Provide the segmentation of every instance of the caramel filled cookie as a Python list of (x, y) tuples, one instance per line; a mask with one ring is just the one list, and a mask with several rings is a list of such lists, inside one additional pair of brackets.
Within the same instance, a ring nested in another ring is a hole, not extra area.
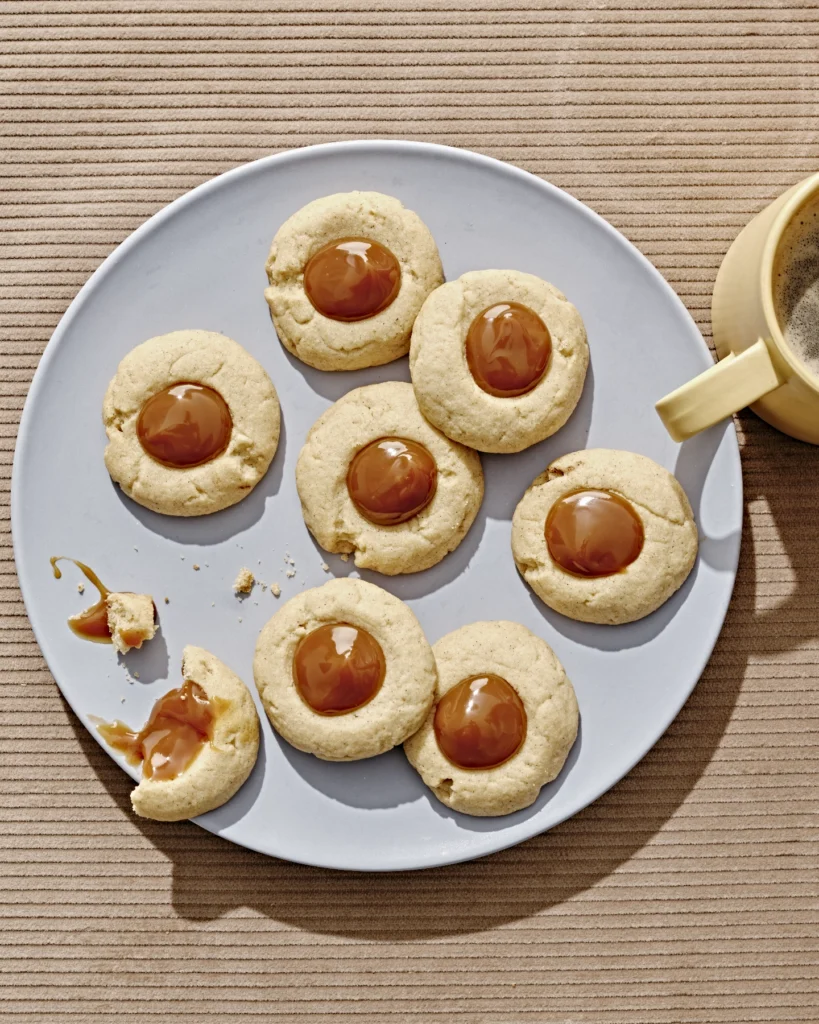
[(577, 310), (554, 286), (533, 275), (511, 270), (473, 271), (436, 289), (424, 302), (413, 328), (409, 366), (418, 403), (425, 417), (448, 436), (481, 452), (515, 453), (552, 435), (566, 423), (581, 395), (589, 359), (585, 328)]
[(319, 198), (298, 211), (283, 224), (275, 235), (266, 266), (270, 286), (264, 291), (278, 336), (288, 351), (309, 365), (321, 370), (351, 370), (387, 363), (407, 353), (413, 322), (426, 296), (444, 280), (436, 243), (420, 218), (392, 197), (375, 192), (349, 192)]
[(507, 620), (472, 623), (444, 636), (432, 647), (439, 673), (435, 702), (419, 731), (403, 744), (410, 762), (440, 801), (457, 811), (479, 816), (503, 815), (527, 807), (535, 801), (543, 785), (554, 779), (559, 773), (576, 738), (579, 718), (575, 693), (551, 647), (521, 625)]
[(184, 330), (150, 339), (135, 348), (122, 360), (106, 392), (102, 415), (108, 439), (104, 460), (111, 477), (131, 499), (156, 512), (180, 517), (210, 514), (241, 501), (263, 477), (278, 447), (281, 414), (276, 390), (262, 366), (236, 342), (216, 332)]
[(414, 614), (402, 601), (373, 584), (354, 579), (337, 579), (304, 592), (287, 602), (268, 622), (258, 638), (254, 663), (254, 676), (264, 707), (274, 728), (293, 746), (329, 761), (351, 761), (378, 755), (405, 741), (422, 723), (432, 702), (437, 676), (432, 651)]
[(674, 476), (646, 456), (624, 451), (598, 449), (575, 452), (557, 459), (529, 487), (513, 514), (512, 551), (520, 573), (546, 605), (578, 621), (618, 625), (640, 619), (657, 609), (682, 585), (695, 563), (698, 547), (697, 530), (688, 498)]
[(156, 702), (147, 722), (139, 731), (117, 722), (98, 726), (99, 731), (107, 743), (125, 756), (131, 764), (142, 764), (142, 779), (131, 795), (132, 808), (140, 816), (166, 821), (183, 820), (215, 809), (228, 801), (246, 781), (256, 761), (259, 747), (259, 728), (257, 712), (251, 696), (243, 682), (217, 658), (202, 648), (187, 646), (182, 655), (183, 686), (167, 693)]
[(483, 475), (478, 454), (450, 440), (428, 423), (418, 408), (411, 385), (400, 382), (388, 382), (354, 389), (329, 408), (311, 428), (297, 461), (296, 480), (306, 525), (327, 552), (354, 553), (356, 565), (391, 575), (421, 571), (434, 565), (461, 542), (476, 516), (483, 497)]

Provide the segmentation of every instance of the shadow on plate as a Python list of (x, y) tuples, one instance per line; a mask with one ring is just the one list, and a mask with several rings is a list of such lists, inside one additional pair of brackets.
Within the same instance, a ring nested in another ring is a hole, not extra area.
[(276, 495), (280, 489), (285, 465), (286, 433), (285, 421), (282, 416), (280, 438), (276, 453), (266, 474), (249, 495), (237, 504), (221, 511), (207, 515), (188, 517), (162, 515), (145, 508), (126, 496), (119, 486), (111, 482), (117, 496), (130, 513), (152, 532), (181, 544), (192, 544), (201, 546), (223, 542), (239, 535), (255, 524), (262, 516), (267, 500)]
[(282, 350), (293, 369), (301, 375), (313, 392), (327, 399), (331, 402), (335, 402), (356, 388), (387, 381), (410, 382), (408, 360), (406, 356), (386, 364), (354, 371), (323, 371), (312, 368), (295, 357), (282, 346)]
[(458, 547), (436, 565), (421, 572), (406, 575), (388, 576), (373, 570), (356, 568), (352, 554), (345, 563), (340, 556), (327, 553), (309, 533), (310, 539), (320, 558), (330, 566), (330, 578), (355, 576), (380, 587), (406, 601), (432, 593), (452, 582), (465, 571), (478, 549), (484, 531), (486, 519), (485, 510), (481, 506), (467, 534)]
[(483, 514), (494, 520), (511, 521), (516, 507), (526, 490), (537, 476), (545, 470), (550, 463), (562, 455), (584, 449), (590, 432), (594, 390), (594, 373), (590, 363), (581, 398), (570, 419), (555, 435), (512, 456), (487, 454), (481, 455), (486, 484), (485, 496), (482, 509)]
[(242, 819), (253, 806), (261, 793), (267, 761), (266, 745), (268, 738), (263, 722), (261, 722), (259, 751), (256, 763), (250, 776), (238, 792), (226, 805), (218, 809), (220, 817), (220, 827), (225, 828), (230, 827)]
[(274, 734), (286, 759), (302, 779), (312, 787), (332, 799), (351, 807), (370, 809), (394, 807), (417, 800), (423, 787), (417, 774), (407, 761), (401, 749), (397, 748), (377, 757), (346, 763), (328, 762), (298, 750)]
[(546, 606), (534, 592), (529, 589), (529, 597), (543, 618), (559, 633), (578, 644), (604, 651), (618, 651), (641, 646), (652, 641), (661, 634), (673, 619), (691, 591), (699, 571), (698, 560), (689, 575), (680, 588), (657, 610), (644, 618), (632, 623), (616, 626), (580, 622), (569, 618)]
[(151, 683), (159, 679), (168, 679), (170, 661), (167, 643), (163, 635), (161, 622), (152, 640), (143, 644), (142, 648), (130, 650), (126, 655), (118, 654), (117, 659), (120, 664), (124, 664), (130, 674), (143, 684)]

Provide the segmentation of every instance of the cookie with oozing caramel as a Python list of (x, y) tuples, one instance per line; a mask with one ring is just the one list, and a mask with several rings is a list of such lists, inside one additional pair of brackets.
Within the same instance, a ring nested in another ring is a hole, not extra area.
[(419, 731), (403, 744), (406, 755), (425, 783), (442, 803), (457, 811), (478, 816), (502, 815), (528, 807), (536, 800), (542, 787), (559, 775), (577, 735), (579, 716), (575, 692), (559, 661), (547, 643), (519, 624), (507, 621), (474, 622), (448, 634), (432, 645), (439, 676), (435, 702)]
[(100, 725), (99, 730), (104, 739), (132, 763), (142, 765), (142, 779), (131, 795), (132, 808), (139, 816), (165, 821), (183, 820), (212, 810), (227, 802), (246, 781), (256, 762), (259, 746), (259, 721), (254, 702), (246, 686), (232, 671), (211, 653), (201, 648), (189, 646), (184, 649), (182, 664), (183, 685), (159, 698), (147, 722), (140, 728), (130, 728), (118, 722)]
[(391, 575), (421, 571), (438, 563), (463, 540), (476, 516), (483, 497), (483, 475), (479, 455), (445, 436), (428, 422), (420, 412), (410, 384), (392, 381), (353, 389), (328, 409), (311, 428), (297, 460), (296, 480), (305, 522), (320, 545), (329, 552), (354, 554), (356, 566)]
[(471, 271), (433, 291), (423, 305), (413, 328), (410, 355), (410, 369), (417, 400), (424, 416), (450, 438), (483, 452), (516, 453), (552, 435), (564, 425), (580, 400), (589, 360), (586, 332), (579, 312), (556, 287), (533, 275), (513, 270)]
[(615, 625), (635, 621), (655, 611), (678, 590), (694, 567), (698, 549), (698, 534), (691, 507), (682, 487), (670, 472), (646, 456), (631, 452), (606, 449), (590, 449), (561, 456), (532, 482), (514, 512), (512, 528), (512, 550), (519, 572), (541, 600), (552, 609), (578, 621)]
[(375, 192), (356, 191), (317, 198), (293, 214), (276, 232), (266, 266), (269, 283), (265, 295), (279, 339), (288, 351), (307, 364), (320, 370), (351, 370), (388, 363), (406, 354), (414, 320), (424, 300), (444, 279), (436, 242), (419, 216), (393, 197)]
[(277, 391), (263, 367), (238, 343), (219, 333), (197, 330), (181, 330), (144, 341), (124, 357), (108, 387), (103, 404), (103, 419), (108, 440), (104, 458), (110, 476), (132, 500), (158, 513), (177, 516), (198, 516), (218, 511), (243, 500), (263, 477), (277, 451), (280, 429), (280, 412)]
[(262, 702), (273, 726), (292, 746), (328, 761), (350, 761), (375, 756), (403, 742), (422, 724), (431, 704), (438, 676), (432, 651), (414, 614), (404, 602), (373, 584), (358, 579), (341, 578), (302, 592), (282, 606), (263, 628), (256, 645), (254, 676)]

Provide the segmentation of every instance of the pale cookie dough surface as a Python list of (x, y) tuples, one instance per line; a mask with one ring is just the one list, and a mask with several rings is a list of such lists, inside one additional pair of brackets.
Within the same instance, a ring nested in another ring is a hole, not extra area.
[[(446, 437), (424, 418), (417, 405), (411, 384), (400, 382), (387, 382), (352, 390), (328, 409), (311, 428), (296, 465), (296, 480), (306, 524), (320, 545), (329, 552), (354, 553), (356, 565), (390, 575), (415, 572), (432, 567), (461, 542), (476, 516), (483, 497), (483, 475), (478, 454)], [(387, 527), (373, 524), (359, 513), (349, 495), (346, 482), (348, 466), (355, 454), (370, 442), (390, 435), (422, 443), (434, 458), (438, 468), (437, 489), (432, 501), (415, 517), (402, 524)]]
[(145, 777), (131, 794), (132, 807), (138, 815), (158, 820), (175, 821), (199, 815), (223, 805), (238, 791), (250, 774), (256, 762), (259, 746), (259, 722), (254, 702), (245, 684), (226, 666), (213, 655), (202, 648), (187, 646), (183, 651), (182, 678), (198, 683), (210, 699), (218, 701), (212, 740), (204, 745), (188, 768), (173, 779), (158, 781)]
[[(218, 333), (196, 330), (183, 330), (150, 339), (133, 349), (121, 362), (104, 398), (103, 420), (108, 438), (104, 461), (112, 478), (131, 499), (156, 512), (178, 516), (194, 516), (212, 513), (241, 501), (263, 477), (277, 449), (280, 429), (280, 409), (275, 388), (262, 366), (238, 343)], [(199, 383), (217, 391), (227, 403), (233, 422), (231, 437), (226, 451), (206, 464), (184, 469), (166, 467), (146, 454), (138, 439), (136, 429), (138, 415), (147, 398), (179, 382)]]
[(107, 594), (106, 601), (108, 626), (115, 649), (123, 655), (133, 648), (140, 648), (144, 642), (152, 639), (156, 632), (156, 609), (151, 595), (127, 592), (116, 592)]
[[(690, 504), (679, 482), (665, 469), (645, 456), (625, 451), (594, 449), (568, 454), (556, 460), (529, 487), (513, 514), (512, 550), (519, 571), (538, 596), (552, 609), (579, 621), (606, 624), (620, 624), (638, 620), (656, 610), (682, 585), (696, 562), (698, 535)], [(620, 572), (605, 577), (583, 578), (566, 572), (553, 561), (547, 548), (544, 531), (546, 518), (553, 504), (570, 493), (590, 488), (614, 492), (629, 501), (640, 518), (644, 529), (644, 545), (637, 559)]]
[[(305, 591), (287, 602), (268, 622), (258, 638), (254, 662), (254, 676), (264, 707), (273, 726), (291, 745), (328, 761), (350, 761), (376, 756), (403, 742), (421, 725), (431, 705), (438, 676), (432, 651), (414, 614), (402, 601), (373, 584), (348, 578), (332, 580), (322, 586)], [(369, 632), (382, 648), (387, 668), (383, 684), (371, 701), (355, 711), (331, 716), (315, 713), (300, 696), (293, 681), (293, 658), (299, 641), (320, 626), (343, 621)]]
[[(578, 311), (555, 287), (534, 275), (510, 270), (471, 271), (435, 290), (423, 305), (414, 325), (410, 353), (410, 369), (418, 403), (426, 418), (450, 437), (486, 453), (516, 453), (552, 435), (568, 420), (582, 394), (589, 358), (585, 327)], [(473, 320), (490, 306), (503, 302), (517, 302), (530, 308), (541, 318), (550, 332), (552, 344), (551, 359), (544, 377), (529, 393), (509, 399), (488, 394), (477, 385), (466, 362), (465, 339)]]
[[(280, 341), (291, 353), (309, 365), (321, 370), (351, 370), (387, 363), (407, 354), (414, 319), (427, 295), (443, 282), (443, 271), (434, 238), (419, 217), (394, 198), (380, 193), (358, 191), (331, 195), (313, 201), (295, 213), (279, 229), (273, 241), (266, 266), (269, 282), (265, 294)], [(303, 287), (303, 270), (312, 256), (331, 242), (347, 237), (364, 237), (390, 249), (401, 267), (401, 283), (397, 297), (387, 308), (371, 318), (355, 322), (341, 322), (324, 317), (310, 302)]]
[(436, 702), (455, 685), (468, 677), (491, 672), (504, 678), (518, 694), (526, 710), (527, 732), (520, 750), (509, 760), (495, 768), (463, 770), (450, 762), (440, 750), (434, 733), (434, 706), (418, 732), (404, 744), (406, 756), (438, 799), (454, 810), (477, 816), (503, 815), (528, 807), (536, 800), (542, 786), (554, 779), (562, 768), (577, 735), (579, 716), (576, 696), (562, 666), (549, 645), (520, 624), (505, 621), (471, 623), (443, 637), (432, 647), (439, 673)]

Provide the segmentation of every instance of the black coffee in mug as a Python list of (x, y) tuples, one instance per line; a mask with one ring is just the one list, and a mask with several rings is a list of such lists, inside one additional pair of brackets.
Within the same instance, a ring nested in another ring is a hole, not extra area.
[(813, 373), (819, 376), (819, 198), (815, 197), (796, 213), (784, 231), (777, 250), (774, 266), (773, 292), (776, 316), (788, 346), (802, 363)]

